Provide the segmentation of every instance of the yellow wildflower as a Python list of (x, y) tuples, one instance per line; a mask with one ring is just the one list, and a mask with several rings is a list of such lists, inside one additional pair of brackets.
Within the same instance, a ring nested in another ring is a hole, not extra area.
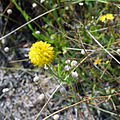
[(94, 63), (95, 65), (100, 64), (101, 64), (101, 60), (98, 56)]
[(106, 16), (104, 15), (102, 15), (99, 20), (103, 22), (105, 22), (106, 18)]
[(111, 13), (104, 15), (101, 16), (99, 20), (103, 22), (106, 22), (108, 20), (113, 20), (114, 18), (113, 14), (109, 14)]
[(106, 63), (107, 64), (111, 61), (107, 60)]
[(109, 20), (113, 20), (114, 18), (113, 14), (106, 14), (106, 19)]
[(36, 66), (38, 65), (40, 67), (46, 64), (46, 65), (51, 64), (49, 63), (53, 60), (54, 54), (53, 47), (50, 46), (52, 45), (45, 42), (41, 41), (39, 42), (37, 42), (32, 45), (30, 49), (29, 55), (29, 59), (31, 59), (31, 63), (33, 63), (35, 67)]

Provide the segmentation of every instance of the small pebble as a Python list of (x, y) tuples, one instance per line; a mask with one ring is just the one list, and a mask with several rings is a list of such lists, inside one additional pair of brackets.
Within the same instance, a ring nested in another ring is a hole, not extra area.
[(9, 90), (9, 88), (5, 88), (1, 91), (4, 93), (8, 92)]
[(33, 80), (34, 82), (38, 82), (40, 80), (39, 76), (36, 75)]
[(54, 120), (58, 120), (59, 119), (59, 115), (57, 114), (53, 116), (53, 118)]
[(37, 99), (37, 100), (42, 101), (45, 99), (45, 95), (43, 93), (39, 95)]
[(63, 96), (64, 95), (66, 94), (66, 89), (63, 87), (61, 89), (60, 87), (60, 92)]

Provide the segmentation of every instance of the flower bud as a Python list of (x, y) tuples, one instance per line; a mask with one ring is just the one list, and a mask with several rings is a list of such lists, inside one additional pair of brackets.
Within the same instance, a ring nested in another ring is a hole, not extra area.
[(83, 6), (84, 3), (80, 2), (79, 5), (82, 6)]
[(37, 5), (38, 4), (34, 3), (32, 5), (33, 8), (37, 7)]
[(8, 9), (7, 12), (8, 14), (12, 14), (12, 9)]
[(5, 47), (4, 50), (5, 52), (9, 52), (9, 47)]
[(40, 3), (42, 3), (46, 0), (40, 0)]
[(65, 61), (65, 64), (69, 64), (70, 62), (69, 58), (68, 60)]
[(76, 72), (72, 72), (71, 74), (73, 78), (77, 78), (78, 77), (78, 73), (75, 71)]
[(65, 65), (64, 69), (66, 70), (64, 71), (68, 71), (72, 68), (68, 65)]
[(74, 59), (71, 63), (71, 66), (74, 67), (77, 65), (77, 61), (75, 60)]

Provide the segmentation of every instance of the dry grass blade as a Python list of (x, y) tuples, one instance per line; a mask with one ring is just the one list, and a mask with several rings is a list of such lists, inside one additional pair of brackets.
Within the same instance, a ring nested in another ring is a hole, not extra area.
[[(104, 96), (94, 97), (90, 97), (86, 98), (86, 97), (82, 100), (81, 101), (74, 104), (61, 109), (51, 114), (43, 119), (41, 120), (46, 120), (52, 116), (62, 111), (75, 106), (82, 103), (82, 102), (86, 102), (94, 99), (107, 98), (111, 95), (107, 95), (109, 96)], [(113, 115), (118, 116), (118, 115), (112, 112), (106, 111), (100, 108), (97, 108), (98, 109), (102, 111)], [(120, 93), (117, 93), (112, 95), (110, 96), (116, 96), (120, 95)], [(94, 107), (96, 108), (95, 106)]]
[(0, 39), (1, 40), (7, 37), (15, 32), (19, 30), (27, 25), (32, 22), (45, 15), (52, 12), (52, 11), (56, 11), (54, 10), (59, 9), (59, 7), (52, 9), (34, 18), (28, 22), (22, 25), (9, 33), (2, 37)]
[(87, 32), (93, 39), (101, 48), (103, 48), (104, 51), (110, 55), (108, 56), (111, 56), (119, 65), (120, 63), (108, 50), (107, 50), (99, 43), (101, 42), (98, 42), (94, 36), (87, 30), (86, 29)]

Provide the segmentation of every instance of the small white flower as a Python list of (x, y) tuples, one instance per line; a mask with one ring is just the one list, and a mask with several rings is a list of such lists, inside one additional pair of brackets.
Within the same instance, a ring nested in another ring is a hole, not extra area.
[(83, 6), (84, 3), (80, 2), (79, 5), (82, 6)]
[(9, 88), (5, 88), (1, 91), (4, 93), (9, 91)]
[(7, 12), (8, 14), (12, 14), (12, 9), (8, 9)]
[(68, 60), (65, 61), (65, 64), (69, 64), (70, 62), (69, 58)]
[(120, 49), (117, 49), (117, 52), (120, 53)]
[(77, 78), (78, 77), (78, 73), (75, 71), (76, 72), (72, 72), (71, 74), (73, 78)]
[(67, 6), (66, 5), (65, 10), (69, 10), (69, 7)]
[(42, 3), (46, 0), (40, 0), (40, 3)]
[(9, 52), (9, 47), (5, 47), (4, 50), (5, 52)]
[(74, 67), (77, 65), (77, 61), (75, 60), (74, 59), (71, 63), (71, 66)]
[(45, 98), (45, 95), (43, 93), (39, 95), (37, 99), (38, 100), (42, 102)]
[(64, 71), (68, 71), (72, 68), (68, 65), (65, 65), (64, 69), (66, 70)]
[(39, 76), (36, 75), (33, 79), (34, 82), (38, 82), (40, 80)]
[(85, 54), (85, 50), (83, 48), (81, 51), (82, 56), (83, 55)]
[(64, 95), (66, 94), (66, 89), (63, 87), (61, 89), (60, 87), (60, 92), (63, 96)]
[(57, 114), (53, 116), (53, 118), (54, 120), (58, 120), (59, 119), (59, 115)]
[(32, 5), (33, 8), (37, 7), (37, 5), (38, 4), (34, 3)]
[(36, 31), (35, 34), (40, 34), (40, 31)]

